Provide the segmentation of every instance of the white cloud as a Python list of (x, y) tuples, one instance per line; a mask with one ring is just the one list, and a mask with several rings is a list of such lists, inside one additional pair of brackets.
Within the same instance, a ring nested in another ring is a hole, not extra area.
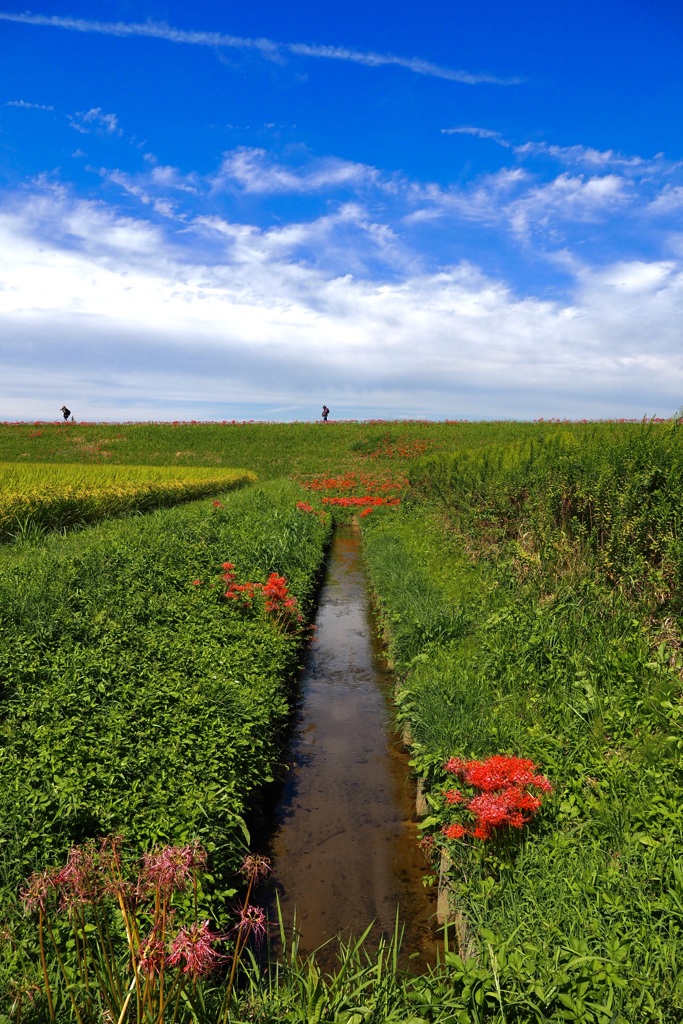
[(112, 113), (104, 113), (100, 107), (84, 111), (69, 116), (69, 122), (72, 128), (83, 134), (88, 134), (94, 131), (99, 133), (112, 134), (119, 136), (123, 134), (118, 125), (118, 120), (116, 115)]
[(516, 192), (527, 185), (529, 176), (523, 168), (501, 170), (492, 174), (484, 175), (467, 188), (444, 188), (433, 183), (426, 185), (413, 184), (409, 192), (410, 200), (419, 207), (405, 217), (407, 223), (413, 223), (432, 220), (446, 216), (455, 216), (463, 220), (477, 222), (489, 226), (505, 223), (506, 211)]
[(0, 12), (0, 19), (24, 24), (60, 28), (76, 32), (101, 34), (119, 37), (144, 37), (164, 40), (169, 42), (218, 48), (245, 49), (255, 51), (272, 60), (282, 59), (283, 54), (349, 62), (370, 67), (394, 66), (418, 74), (471, 85), (483, 83), (503, 85), (519, 84), (520, 78), (502, 78), (486, 73), (475, 73), (440, 66), (417, 57), (403, 57), (395, 55), (361, 51), (345, 47), (298, 42), (282, 43), (262, 38), (253, 39), (209, 31), (192, 31), (177, 29), (164, 23), (147, 22), (142, 23), (104, 22), (68, 17)]
[(23, 99), (21, 100), (11, 100), (6, 102), (6, 106), (26, 109), (30, 109), (46, 111), (54, 111), (54, 106), (24, 101)]
[(563, 173), (549, 183), (534, 187), (508, 205), (506, 212), (514, 232), (521, 236), (527, 236), (532, 229), (548, 230), (559, 222), (597, 222), (606, 214), (625, 205), (630, 200), (629, 183), (619, 176), (612, 174), (587, 178)]
[(513, 148), (511, 143), (508, 142), (500, 132), (473, 126), (460, 126), (462, 127), (444, 128), (440, 130), (442, 134), (450, 135), (459, 134), (471, 136), (492, 141), (505, 148)]
[(276, 162), (263, 149), (241, 148), (226, 154), (218, 172), (211, 180), (214, 188), (221, 188), (230, 183), (236, 184), (244, 191), (250, 193), (310, 193), (329, 189), (354, 187), (366, 183), (379, 184), (379, 174), (375, 169), (362, 164), (331, 157), (311, 162), (304, 168), (296, 170)]
[(683, 212), (683, 187), (667, 185), (660, 190), (649, 204), (647, 208), (647, 212), (656, 216), (670, 216), (671, 214)]
[[(621, 261), (598, 269), (584, 264), (572, 295), (555, 301), (520, 295), (469, 262), (430, 272), (408, 270), (398, 279), (362, 277), (289, 259), (292, 250), (315, 235), (322, 245), (347, 229), (381, 234), (387, 226), (367, 219), (363, 208), (349, 204), (328, 220), (269, 230), (208, 218), (183, 228), (184, 249), (172, 232), (53, 188), (8, 203), (0, 213), (0, 358), (6, 395), (15, 396), (0, 409), (0, 416), (53, 414), (50, 402), (71, 397), (81, 419), (120, 415), (125, 407), (145, 417), (172, 416), (174, 409), (232, 408), (288, 408), (301, 415), (322, 395), (336, 415), (530, 416), (636, 415), (672, 412), (680, 403), (683, 373), (679, 326), (683, 312), (683, 273), (677, 261)], [(208, 237), (222, 239), (207, 259)]]
[(597, 170), (616, 169), (625, 174), (641, 174), (670, 172), (681, 165), (665, 161), (664, 153), (657, 153), (652, 159), (639, 156), (628, 156), (611, 149), (603, 150), (577, 144), (569, 146), (553, 145), (541, 140), (541, 142), (529, 142), (513, 147), (515, 154), (519, 157), (548, 157), (569, 166), (580, 166)]

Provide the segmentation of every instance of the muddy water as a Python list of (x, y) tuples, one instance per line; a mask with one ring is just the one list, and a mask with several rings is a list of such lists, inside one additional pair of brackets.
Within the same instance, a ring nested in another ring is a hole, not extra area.
[(346, 527), (336, 531), (317, 615), (317, 636), (307, 656), (302, 682), (302, 704), (289, 755), (291, 768), (276, 815), (276, 831), (271, 850), (275, 881), (287, 927), (291, 928), (295, 915), (303, 953), (312, 951), (338, 933), (358, 935), (374, 920), (372, 941), (393, 933), (397, 907), (405, 928), (404, 957), (412, 953), (415, 968), (433, 957), (433, 897), (421, 886), (426, 867), (417, 845), (418, 834), (413, 820), (415, 787), (408, 774), (407, 759), (392, 726), (389, 702), (392, 683), (376, 644), (360, 557), (359, 531)]

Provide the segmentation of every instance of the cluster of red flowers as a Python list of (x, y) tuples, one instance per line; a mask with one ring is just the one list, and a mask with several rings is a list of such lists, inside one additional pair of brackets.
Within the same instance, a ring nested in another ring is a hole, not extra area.
[(391, 499), (366, 495), (366, 496), (322, 497), (322, 503), (347, 507), (356, 507), (390, 505), (395, 506), (400, 505), (400, 498), (395, 498)]
[(381, 480), (364, 473), (348, 472), (338, 477), (319, 477), (308, 480), (301, 480), (302, 486), (309, 490), (318, 491), (335, 490), (339, 491), (352, 490), (361, 488), (367, 492), (383, 492), (401, 490), (407, 485), (407, 480), (403, 478)]
[[(322, 504), (332, 505), (340, 507), (362, 509), (361, 517), (366, 517), (377, 507), (384, 505), (400, 505), (400, 497), (388, 498), (386, 492), (399, 491), (407, 487), (407, 481), (403, 478), (388, 479), (382, 480), (363, 473), (348, 472), (339, 476), (319, 477), (309, 480), (300, 481), (305, 488), (316, 492), (327, 491), (348, 492), (321, 498)], [(308, 502), (297, 502), (297, 508), (308, 513), (319, 514)], [(349, 491), (365, 491), (360, 494), (350, 494)]]
[(348, 473), (339, 477), (318, 477), (304, 484), (307, 489), (316, 491), (327, 490), (343, 490), (353, 488), (357, 486), (357, 478), (355, 473)]
[(274, 618), (279, 625), (289, 625), (303, 623), (303, 617), (298, 610), (296, 598), (289, 593), (286, 578), (275, 573), (270, 574), (265, 584), (255, 582), (237, 583), (233, 563), (226, 562), (221, 565), (224, 571), (222, 578), (227, 585), (224, 597), (229, 600), (238, 601), (243, 607), (250, 608), (257, 597), (263, 597), (265, 613)]
[(495, 831), (507, 827), (522, 829), (541, 807), (542, 795), (552, 792), (552, 785), (544, 775), (539, 774), (533, 761), (513, 756), (495, 755), (483, 761), (465, 761), (459, 758), (452, 758), (443, 766), (447, 772), (456, 776), (462, 784), (478, 792), (469, 796), (456, 789), (445, 791), (444, 796), (447, 805), (453, 807), (460, 805), (474, 817), (474, 827), (468, 827), (459, 822), (444, 826), (441, 831), (448, 839), (461, 839), (467, 835), (484, 840), (489, 839)]
[(374, 508), (383, 505), (396, 506), (400, 504), (400, 498), (395, 498), (391, 499), (366, 495), (367, 496), (325, 497), (321, 499), (323, 503), (344, 507), (349, 507), (362, 508), (361, 517), (365, 517), (372, 513)]

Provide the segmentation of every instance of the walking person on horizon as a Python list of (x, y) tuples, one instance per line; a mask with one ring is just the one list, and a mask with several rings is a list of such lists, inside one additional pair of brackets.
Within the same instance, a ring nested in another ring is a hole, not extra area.
[(64, 421), (68, 421), (70, 414), (71, 416), (71, 411), (64, 405), (63, 405), (60, 410), (63, 414)]
[(324, 404), (322, 410), (322, 416), (323, 422), (325, 422), (326, 423), (330, 412), (329, 408)]

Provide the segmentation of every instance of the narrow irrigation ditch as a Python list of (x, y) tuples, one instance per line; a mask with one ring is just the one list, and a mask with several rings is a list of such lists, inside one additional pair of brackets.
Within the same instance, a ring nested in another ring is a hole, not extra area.
[[(357, 936), (374, 920), (370, 945), (393, 934), (397, 911), (405, 931), (401, 955), (417, 968), (434, 959), (435, 950), (434, 928), (435, 896), (421, 884), (426, 865), (417, 844), (415, 817), (415, 783), (410, 777), (401, 737), (394, 731), (391, 708), (393, 681), (381, 655), (362, 568), (359, 530), (347, 526), (336, 529), (318, 605), (316, 638), (307, 653), (301, 680), (301, 702), (288, 753), (290, 767), (276, 811), (271, 851), (275, 886), (288, 932), (296, 925), (302, 953), (311, 952), (338, 935)], [(335, 956), (334, 942), (317, 957)]]

